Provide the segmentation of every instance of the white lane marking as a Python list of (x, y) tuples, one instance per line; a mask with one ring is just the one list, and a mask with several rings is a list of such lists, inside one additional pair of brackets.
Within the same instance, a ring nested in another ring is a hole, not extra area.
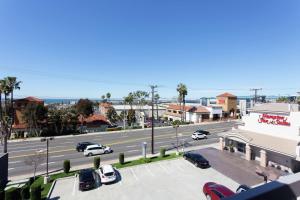
[(8, 163), (10, 164), (20, 163), (22, 161), (13, 161), (11, 162)]
[(70, 142), (65, 142), (59, 144), (70, 144), (75, 142), (68, 141)]
[(128, 153), (132, 152), (136, 152), (140, 150), (131, 150), (126, 152), (128, 152)]
[(130, 168), (130, 170), (136, 180), (137, 182), (138, 180), (138, 178), (132, 168)]
[(16, 169), (14, 168), (8, 168), (8, 171)]
[(148, 165), (144, 165), (147, 172), (153, 177), (154, 177), (154, 175), (149, 168)]
[(73, 187), (72, 195), (74, 196), (76, 192), (76, 188), (77, 178), (76, 176), (75, 179)]
[(59, 155), (55, 156), (51, 156), (50, 158), (55, 158), (64, 157), (66, 155)]
[(126, 146), (126, 148), (130, 148), (138, 146), (136, 145), (132, 145), (130, 146)]
[[(48, 165), (53, 164), (55, 164), (55, 162), (48, 162)], [(42, 166), (47, 165), (47, 163), (43, 163), (43, 164), (40, 165)]]

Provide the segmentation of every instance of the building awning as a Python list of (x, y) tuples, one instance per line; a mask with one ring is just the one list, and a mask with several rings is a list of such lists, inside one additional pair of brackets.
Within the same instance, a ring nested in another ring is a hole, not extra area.
[(270, 135), (253, 132), (243, 130), (239, 129), (235, 129), (225, 134), (224, 137), (230, 139), (240, 142), (247, 143), (250, 145), (258, 147), (267, 150), (286, 155), (292, 157), (296, 158), (296, 146), (297, 146), (299, 142), (298, 141), (281, 138)]

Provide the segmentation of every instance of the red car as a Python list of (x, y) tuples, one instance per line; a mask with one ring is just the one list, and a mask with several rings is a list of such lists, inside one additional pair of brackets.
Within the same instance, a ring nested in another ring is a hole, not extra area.
[(203, 187), (203, 192), (208, 200), (220, 200), (226, 197), (229, 197), (234, 195), (235, 193), (226, 187), (222, 185), (212, 182), (207, 182)]

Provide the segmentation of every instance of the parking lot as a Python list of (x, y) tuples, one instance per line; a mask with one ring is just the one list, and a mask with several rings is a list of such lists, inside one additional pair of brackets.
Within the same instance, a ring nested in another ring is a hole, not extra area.
[(57, 182), (50, 198), (51, 200), (63, 199), (92, 200), (92, 199), (115, 200), (115, 199), (126, 200), (154, 199), (157, 200), (174, 199), (197, 200), (206, 199), (202, 192), (202, 187), (206, 182), (211, 181), (222, 184), (235, 191), (239, 184), (231, 179), (223, 175), (212, 168), (204, 169), (197, 168), (193, 165), (183, 159), (177, 159), (173, 160), (165, 161), (121, 169), (119, 171), (120, 176), (118, 181), (116, 183), (108, 185), (100, 185), (95, 189), (90, 191), (82, 192), (78, 190), (78, 183), (75, 177), (59, 180)]

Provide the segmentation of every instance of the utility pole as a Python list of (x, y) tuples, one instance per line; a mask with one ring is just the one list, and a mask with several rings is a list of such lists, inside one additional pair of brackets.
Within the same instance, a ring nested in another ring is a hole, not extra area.
[(257, 96), (258, 91), (262, 90), (262, 88), (254, 88), (250, 89), (250, 91), (254, 91), (254, 103), (258, 102), (257, 101), (258, 95)]
[(157, 88), (157, 86), (155, 85), (150, 85), (151, 89), (152, 96), (152, 100), (151, 104), (152, 108), (152, 115), (151, 120), (152, 118), (151, 123), (152, 121), (151, 125), (152, 124), (151, 126), (152, 128), (151, 135), (151, 153), (154, 154), (154, 98), (155, 88)]
[(47, 181), (46, 180), (47, 184), (49, 180), (49, 169), (48, 171), (49, 167), (48, 169), (49, 153), (49, 141), (54, 140), (54, 138), (52, 137), (44, 137), (46, 138), (42, 138), (41, 141), (42, 142), (46, 142), (46, 179)]

